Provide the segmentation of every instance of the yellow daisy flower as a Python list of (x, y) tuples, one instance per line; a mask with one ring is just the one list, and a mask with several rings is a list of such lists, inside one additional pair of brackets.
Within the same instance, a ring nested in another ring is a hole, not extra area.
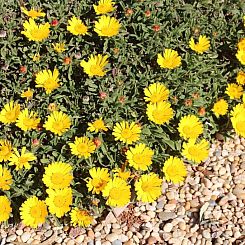
[(89, 213), (87, 210), (78, 209), (76, 206), (75, 209), (74, 207), (70, 213), (71, 220), (71, 224), (75, 226), (78, 225), (82, 227), (87, 227), (93, 222), (93, 218)]
[(87, 27), (80, 19), (75, 17), (74, 15), (70, 20), (68, 20), (69, 25), (67, 26), (67, 30), (74, 35), (86, 35), (88, 33), (88, 29)]
[(10, 141), (6, 140), (0, 139), (0, 162), (4, 161), (8, 161), (10, 158), (12, 154), (12, 145)]
[(5, 104), (3, 109), (1, 110), (0, 115), (0, 121), (5, 124), (15, 123), (20, 113), (20, 105), (18, 103), (11, 101), (9, 103)]
[(21, 152), (20, 154), (16, 148), (13, 149), (14, 151), (11, 156), (9, 160), (10, 161), (9, 164), (10, 166), (15, 165), (15, 170), (20, 170), (24, 168), (29, 169), (31, 168), (30, 161), (33, 161), (37, 159), (35, 155), (34, 154), (30, 152), (26, 152), (26, 147), (22, 147)]
[(29, 17), (31, 17), (33, 19), (40, 17), (45, 17), (46, 14), (44, 13), (40, 10), (35, 10), (33, 7), (32, 9), (28, 11), (26, 8), (22, 7), (21, 6), (21, 11), (26, 15)]
[(148, 174), (142, 175), (135, 183), (135, 188), (137, 195), (137, 200), (144, 202), (152, 202), (159, 198), (162, 192), (161, 189), (162, 181), (158, 176), (158, 175), (154, 173), (150, 173)]
[(89, 125), (88, 129), (90, 132), (94, 132), (98, 133), (100, 131), (106, 131), (108, 130), (105, 125), (103, 120), (101, 119), (103, 118), (101, 118), (96, 120), (92, 123), (88, 123), (88, 127)]
[(222, 116), (226, 114), (228, 109), (228, 105), (227, 101), (223, 100), (225, 99), (221, 99), (215, 103), (212, 110), (217, 118), (219, 118), (220, 115), (222, 115)]
[(239, 50), (245, 50), (245, 38), (241, 38), (238, 43), (237, 46)]
[(236, 80), (238, 84), (245, 85), (245, 72), (241, 71), (239, 71), (237, 75)]
[(48, 23), (37, 25), (34, 20), (35, 19), (30, 18), (29, 21), (26, 20), (23, 25), (24, 27), (24, 31), (20, 32), (27, 37), (29, 41), (34, 41), (38, 42), (42, 41), (48, 37), (50, 32), (49, 27), (50, 29), (50, 24)]
[(194, 51), (200, 54), (201, 54), (209, 49), (210, 45), (210, 42), (206, 36), (200, 35), (198, 41), (198, 43), (195, 43), (194, 39), (192, 37), (189, 43), (190, 48)]
[(20, 208), (20, 214), (22, 221), (24, 225), (29, 226), (33, 228), (38, 228), (36, 227), (45, 223), (45, 220), (48, 215), (47, 207), (44, 201), (39, 200), (36, 196), (34, 196), (29, 198), (23, 203), (22, 204)]
[(180, 136), (186, 140), (189, 139), (194, 139), (198, 138), (199, 135), (203, 133), (203, 126), (199, 119), (199, 118), (194, 115), (188, 115), (182, 117), (178, 125), (178, 130), (180, 134)]
[(9, 218), (12, 211), (11, 204), (11, 203), (7, 197), (5, 196), (0, 196), (0, 223), (3, 222), (7, 221)]
[(165, 123), (167, 123), (173, 118), (174, 112), (172, 108), (171, 109), (171, 104), (165, 101), (164, 102), (160, 102), (155, 104), (148, 104), (146, 113), (148, 117), (149, 120), (152, 121), (157, 124), (161, 125)]
[(171, 181), (175, 184), (178, 184), (184, 181), (184, 180), (187, 175), (187, 170), (185, 165), (184, 164), (183, 160), (180, 159), (176, 157), (170, 156), (170, 158), (169, 159), (165, 161), (163, 169), (164, 175), (165, 173), (165, 178), (168, 182)]
[(54, 49), (57, 53), (63, 53), (61, 52), (65, 51), (65, 44), (63, 43), (54, 43), (56, 44), (52, 44)]
[(137, 124), (134, 122), (128, 123), (130, 122), (124, 121), (121, 122), (116, 124), (113, 129), (113, 133), (111, 133), (115, 136), (115, 140), (119, 141), (118, 140), (123, 142), (127, 144), (131, 144), (139, 140), (140, 139), (141, 127)]
[(110, 176), (107, 169), (105, 168), (95, 168), (95, 167), (91, 169), (90, 168), (89, 173), (92, 178), (88, 178), (87, 186), (89, 191), (92, 191), (93, 194), (99, 194), (103, 190), (110, 179)]
[(130, 166), (134, 167), (137, 170), (142, 170), (144, 171), (148, 169), (148, 168), (152, 163), (152, 158), (154, 154), (154, 151), (152, 150), (144, 144), (141, 143), (133, 147), (130, 147), (128, 151), (126, 152), (126, 156)]
[(32, 60), (35, 62), (41, 61), (40, 60), (41, 57), (39, 53), (36, 53), (32, 56)]
[(182, 155), (187, 159), (196, 163), (200, 163), (208, 158), (209, 152), (209, 145), (208, 141), (204, 140), (204, 139), (202, 140), (198, 143), (195, 142), (197, 141), (192, 139), (188, 141), (190, 142), (185, 143), (184, 141), (183, 146)]
[(50, 94), (53, 90), (58, 88), (59, 86), (60, 88), (59, 80), (58, 75), (59, 77), (59, 71), (56, 69), (54, 69), (53, 74), (51, 70), (45, 70), (38, 72), (36, 76), (35, 83), (37, 84), (36, 87), (39, 87), (44, 88), (47, 94)]
[(95, 76), (101, 76), (101, 77), (105, 75), (107, 71), (105, 70), (104, 70), (106, 65), (108, 64), (108, 57), (107, 55), (103, 56), (100, 54), (96, 55), (91, 55), (88, 61), (87, 62), (84, 60), (81, 61), (80, 66), (83, 67), (85, 73), (89, 75), (90, 77)]
[(245, 104), (237, 104), (233, 109), (231, 113), (231, 119), (232, 125), (234, 129), (237, 134), (243, 137), (245, 137)]
[(167, 100), (169, 95), (169, 91), (163, 84), (159, 83), (156, 83), (152, 84), (147, 88), (144, 89), (144, 93), (146, 97), (144, 97), (145, 101), (148, 102), (152, 103), (156, 103)]
[(96, 20), (95, 22), (95, 26), (94, 31), (100, 36), (111, 37), (117, 35), (118, 35), (121, 25), (117, 19), (116, 18), (104, 15), (102, 15), (97, 22)]
[(23, 130), (23, 131), (27, 131), (32, 129), (36, 129), (38, 125), (40, 122), (40, 118), (38, 118), (37, 113), (31, 111), (29, 112), (27, 108), (23, 110), (22, 110), (19, 115), (17, 119), (16, 126)]
[(226, 87), (226, 91), (225, 93), (229, 95), (230, 99), (238, 99), (242, 96), (243, 92), (243, 90), (242, 86), (238, 85), (234, 83), (230, 83), (232, 84), (228, 84), (227, 89)]
[(27, 98), (25, 99), (30, 100), (33, 96), (33, 92), (29, 87), (27, 90), (22, 92), (21, 95), (22, 98)]
[(163, 56), (160, 54), (158, 54), (157, 63), (161, 66), (159, 67), (163, 68), (173, 69), (180, 66), (181, 64), (181, 57), (179, 56), (177, 51), (170, 49), (165, 49)]
[(130, 171), (126, 171), (120, 168), (117, 168), (113, 170), (114, 174), (115, 172), (114, 177), (116, 177), (120, 178), (126, 181), (130, 178), (132, 177), (131, 173)]
[(64, 113), (60, 111), (54, 111), (49, 115), (47, 120), (44, 124), (43, 126), (45, 129), (50, 131), (60, 136), (66, 132), (70, 127), (71, 125), (71, 121), (69, 117), (69, 116)]
[(116, 177), (116, 178), (110, 180), (105, 187), (102, 193), (105, 198), (106, 196), (107, 200), (106, 204), (112, 206), (123, 206), (129, 203), (131, 196), (130, 187), (125, 180)]
[(239, 60), (242, 65), (245, 65), (245, 49), (241, 49), (240, 51), (239, 49), (236, 55), (237, 59)]
[(63, 162), (54, 162), (45, 167), (45, 172), (42, 179), (43, 183), (49, 188), (54, 189), (62, 189), (68, 187), (73, 179), (72, 173), (72, 169), (71, 165)]
[(72, 205), (72, 190), (69, 186), (69, 188), (59, 189), (54, 190), (52, 189), (47, 189), (46, 191), (48, 194), (49, 195), (45, 202), (48, 206), (49, 210), (50, 213), (57, 216), (59, 218), (60, 218), (65, 215), (65, 213), (69, 212), (71, 208), (70, 207), (71, 203)]
[(111, 12), (114, 10), (114, 4), (116, 3), (111, 0), (100, 0), (98, 3), (98, 5), (93, 5), (95, 11), (97, 15), (104, 14)]
[(12, 183), (13, 182), (11, 172), (6, 168), (1, 165), (0, 166), (0, 190), (4, 190), (2, 191), (9, 190), (10, 188), (10, 186)]
[(72, 154), (78, 156), (80, 158), (84, 157), (85, 159), (89, 158), (94, 151), (95, 151), (96, 147), (96, 146), (93, 141), (88, 138), (89, 137), (83, 136), (85, 137), (75, 137), (75, 139), (74, 143), (69, 143), (69, 145), (71, 149)]

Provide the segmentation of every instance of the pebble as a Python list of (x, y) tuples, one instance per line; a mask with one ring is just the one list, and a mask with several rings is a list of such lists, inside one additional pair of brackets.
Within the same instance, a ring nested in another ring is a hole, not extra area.
[(17, 236), (15, 234), (11, 234), (13, 235), (8, 236), (6, 240), (7, 242), (11, 242), (16, 240)]
[(53, 231), (52, 230), (48, 230), (48, 231), (44, 233), (44, 235), (47, 239), (48, 238), (53, 234)]
[(155, 237), (151, 236), (150, 236), (147, 241), (147, 244), (152, 245), (156, 243), (157, 241), (157, 239)]
[(160, 212), (158, 215), (159, 219), (161, 219), (163, 221), (167, 221), (171, 219), (175, 219), (177, 216), (175, 213), (171, 212)]
[(165, 232), (171, 232), (171, 231), (173, 227), (174, 226), (170, 223), (169, 223), (165, 224), (165, 225), (163, 229)]
[(78, 243), (82, 243), (84, 239), (84, 235), (78, 235), (80, 236), (76, 237), (75, 241)]
[(30, 238), (31, 236), (32, 235), (28, 232), (24, 232), (21, 236), (21, 239), (23, 243), (27, 242)]
[(211, 238), (211, 235), (209, 231), (208, 230), (204, 230), (202, 234), (204, 238), (209, 239)]
[(122, 245), (122, 241), (121, 241), (117, 239), (118, 240), (113, 241), (112, 244), (113, 245)]
[(112, 242), (118, 239), (118, 234), (114, 233), (112, 233), (106, 236), (106, 240), (110, 241), (111, 242)]
[(219, 205), (222, 206), (226, 204), (229, 200), (228, 196), (224, 196), (224, 198), (223, 196), (219, 202)]

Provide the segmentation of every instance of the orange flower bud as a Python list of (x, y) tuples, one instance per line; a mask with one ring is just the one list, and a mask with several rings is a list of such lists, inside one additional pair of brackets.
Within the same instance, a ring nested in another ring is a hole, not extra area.
[(131, 9), (127, 9), (126, 12), (126, 16), (129, 16), (133, 14), (133, 10)]
[(193, 102), (192, 99), (186, 99), (184, 103), (185, 103), (185, 106), (192, 106)]
[(26, 73), (27, 71), (27, 67), (25, 66), (20, 66), (19, 70), (21, 74), (22, 73)]
[(204, 107), (200, 107), (198, 110), (198, 114), (201, 116), (204, 116), (206, 112), (205, 108)]
[(151, 13), (150, 9), (149, 11), (148, 9), (146, 12), (145, 10), (145, 15), (146, 17), (150, 17)]
[(65, 65), (69, 65), (71, 62), (71, 58), (67, 57), (66, 56), (63, 60), (63, 62)]
[(102, 143), (102, 141), (98, 138), (97, 137), (93, 139), (93, 143), (95, 144), (98, 149)]
[(153, 27), (152, 27), (155, 32), (161, 31), (160, 30), (160, 25), (153, 25)]

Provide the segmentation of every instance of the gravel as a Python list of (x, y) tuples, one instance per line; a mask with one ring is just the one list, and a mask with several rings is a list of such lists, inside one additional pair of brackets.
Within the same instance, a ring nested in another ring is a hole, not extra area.
[(149, 204), (140, 203), (130, 204), (126, 207), (114, 209), (99, 223), (95, 222), (93, 226), (87, 229), (77, 228), (72, 229), (67, 226), (55, 227), (52, 223), (47, 223), (37, 229), (33, 229), (26, 227), (21, 223), (16, 226), (10, 225), (7, 227), (2, 224), (0, 227), (0, 245), (11, 244), (15, 242), (31, 244), (40, 244), (46, 240), (46, 244), (67, 245), (83, 244), (96, 245), (119, 245), (148, 244), (201, 245), (227, 245), (234, 244), (245, 245), (245, 207), (245, 139), (236, 137), (233, 139), (229, 139), (225, 142), (217, 141), (212, 145), (209, 158), (205, 163), (196, 166), (187, 164), (189, 175), (186, 179), (184, 185), (176, 185), (169, 183), (163, 183), (162, 190), (163, 194), (156, 202)]

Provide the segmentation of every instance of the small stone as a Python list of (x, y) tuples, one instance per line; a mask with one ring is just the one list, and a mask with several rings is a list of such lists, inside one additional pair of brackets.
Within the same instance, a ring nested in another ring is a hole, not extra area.
[[(36, 244), (34, 245), (40, 244), (40, 240), (33, 240), (31, 244)], [(62, 242), (62, 241), (61, 240), (61, 242)]]
[(74, 245), (75, 244), (74, 240), (69, 240), (67, 243), (67, 245)]
[(117, 239), (118, 240), (113, 241), (112, 244), (113, 245), (122, 245), (122, 241), (121, 241)]
[(175, 219), (177, 216), (175, 213), (171, 212), (160, 212), (158, 215), (159, 219), (161, 219), (163, 221), (167, 221), (171, 219)]
[(6, 37), (7, 32), (3, 30), (0, 30), (0, 36), (1, 38)]
[(88, 237), (93, 240), (95, 236), (94, 231), (93, 230), (89, 230), (87, 233)]
[(182, 229), (183, 231), (186, 230), (186, 223), (183, 221), (182, 221), (178, 223), (178, 225), (181, 231)]
[(164, 226), (163, 230), (166, 232), (171, 232), (171, 231), (173, 227), (174, 226), (170, 223), (168, 223)]
[(118, 234), (114, 233), (112, 233), (106, 236), (106, 240), (110, 241), (111, 242), (112, 242), (118, 239)]
[(196, 224), (190, 229), (190, 233), (194, 233), (195, 232), (199, 229), (199, 225), (197, 224)]
[(219, 202), (218, 202), (220, 206), (222, 206), (226, 204), (229, 200), (230, 199), (226, 196), (225, 196), (221, 198)]
[(190, 210), (190, 208), (191, 206), (189, 201), (187, 201), (185, 205), (185, 209), (186, 211)]
[(45, 232), (44, 235), (47, 239), (48, 238), (53, 234), (53, 231), (51, 230), (49, 230)]
[(222, 167), (219, 169), (219, 175), (221, 176), (225, 174), (226, 172), (226, 168)]
[(117, 220), (113, 213), (111, 211), (106, 217), (105, 222), (106, 224), (115, 223), (117, 222)]
[(156, 243), (157, 241), (157, 239), (155, 237), (151, 236), (150, 236), (147, 241), (148, 243), (146, 244), (152, 245)]
[(177, 204), (167, 204), (163, 207), (167, 210), (170, 210), (171, 211), (175, 209), (176, 205)]
[(84, 238), (84, 235), (78, 235), (80, 236), (76, 237), (75, 241), (79, 244), (83, 242)]
[(100, 240), (96, 240), (98, 241), (95, 241), (95, 245), (101, 245), (102, 244)]
[(31, 236), (32, 235), (28, 232), (24, 232), (21, 236), (21, 239), (23, 243), (27, 242), (30, 238)]
[(190, 206), (193, 208), (195, 208), (199, 206), (200, 204), (198, 198), (196, 198), (190, 201)]
[(127, 242), (129, 240), (128, 236), (127, 236), (123, 234), (122, 234), (119, 236), (119, 240), (122, 242)]
[(233, 193), (238, 199), (245, 200), (245, 190), (239, 188), (235, 188), (233, 191)]
[(134, 243), (130, 238), (130, 240), (124, 243), (124, 245), (134, 245)]
[(94, 232), (98, 232), (98, 231), (102, 230), (103, 226), (102, 224), (98, 224), (94, 229)]
[(209, 239), (211, 238), (211, 235), (209, 231), (208, 230), (204, 230), (202, 234), (204, 238)]
[(19, 236), (21, 236), (23, 234), (23, 230), (16, 230), (16, 234)]
[(173, 191), (169, 191), (171, 192), (167, 192), (166, 195), (169, 200), (175, 199), (175, 196)]
[(241, 235), (242, 234), (238, 231), (237, 230), (234, 234), (234, 238), (236, 239), (240, 237)]
[(163, 201), (158, 202), (157, 206), (155, 207), (159, 210), (160, 210), (164, 207), (165, 201), (161, 200)]
[(8, 236), (6, 240), (7, 242), (11, 242), (16, 240), (17, 236), (15, 234), (11, 234), (13, 235)]

